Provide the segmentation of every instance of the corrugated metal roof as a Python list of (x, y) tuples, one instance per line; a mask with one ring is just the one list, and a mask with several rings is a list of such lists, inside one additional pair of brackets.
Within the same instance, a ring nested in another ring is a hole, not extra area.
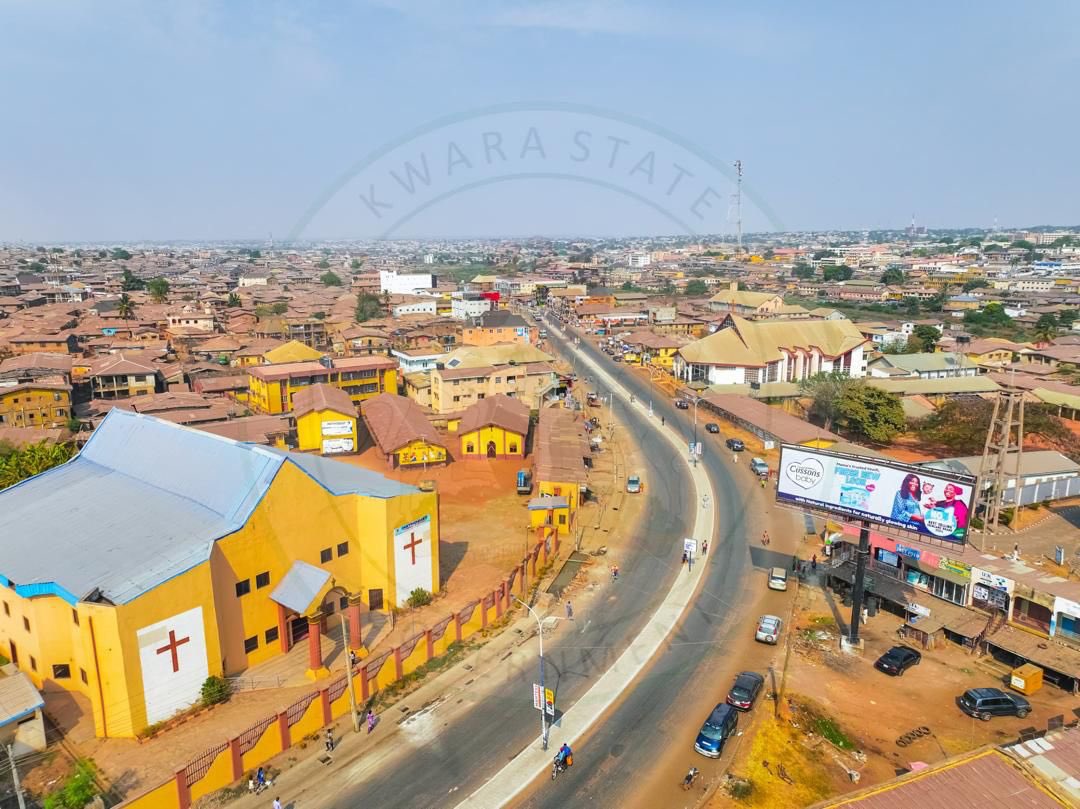
[(418, 488), (389, 479), (376, 472), (343, 462), (301, 453), (290, 453), (274, 448), (266, 448), (286, 458), (305, 472), (333, 494), (337, 495), (354, 494), (384, 499), (418, 493)]
[(44, 700), (27, 675), (22, 671), (12, 676), (0, 678), (0, 726), (16, 721), (44, 706)]
[(298, 559), (292, 565), (289, 570), (271, 594), (272, 600), (299, 614), (305, 614), (330, 577), (330, 573)]

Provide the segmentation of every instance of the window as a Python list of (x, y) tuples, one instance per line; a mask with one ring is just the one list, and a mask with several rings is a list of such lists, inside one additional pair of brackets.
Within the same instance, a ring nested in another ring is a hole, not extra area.
[(30, 665), (32, 670), (36, 672), (37, 670), (37, 662), (35, 657), (34, 656), (30, 656)]
[(72, 612), (72, 616), (73, 622), (77, 627), (79, 624), (79, 617), (77, 611), (73, 607)]
[(332, 548), (325, 548), (320, 551), (320, 563), (329, 563), (332, 559)]
[(243, 579), (245, 580), (238, 581), (235, 586), (236, 596), (241, 597), (249, 593), (251, 589), (249, 579)]
[(30, 623), (28, 619), (24, 617), (23, 622), (24, 630), (29, 633), (31, 629)]
[(460, 396), (455, 396), (454, 395), (453, 400), (455, 403), (460, 401)]
[(10, 616), (10, 608), (9, 603), (5, 601), (3, 604), (4, 612), (5, 616)]
[(279, 631), (277, 627), (273, 627), (266, 630), (264, 634), (264, 640), (266, 644), (272, 643), (278, 640), (279, 636)]
[(565, 525), (566, 523), (566, 515), (564, 514), (560, 514), (558, 520), (559, 524), (561, 525)]
[(383, 593), (382, 589), (370, 589), (368, 602), (370, 611), (382, 609), (383, 605)]
[(333, 615), (336, 610), (336, 606), (334, 601), (328, 601), (323, 604), (322, 611), (327, 615)]
[(469, 453), (473, 453), (474, 451), (474, 444), (470, 443), (469, 442), (466, 446), (466, 452)]
[(80, 678), (83, 684), (88, 684), (88, 677), (87, 673), (85, 669), (80, 668)]
[(269, 585), (270, 583), (270, 576), (269, 572), (263, 572), (256, 575), (256, 588), (260, 589)]
[(258, 649), (259, 645), (259, 641), (258, 636), (253, 636), (245, 639), (244, 644), (245, 653), (250, 653)]
[(518, 450), (518, 445), (515, 443), (510, 443), (509, 446), (509, 452), (512, 453), (516, 453)]
[(52, 675), (54, 679), (70, 679), (71, 675), (69, 664), (54, 664), (52, 667)]
[(348, 597), (344, 596), (339, 598), (339, 609), (343, 610), (347, 609), (348, 603)]
[(59, 417), (63, 417), (67, 414), (66, 413), (65, 409), (61, 408), (57, 408), (55, 411), (56, 416)]
[(337, 553), (338, 557), (339, 557), (349, 554), (349, 547), (348, 542), (342, 542), (337, 545)]

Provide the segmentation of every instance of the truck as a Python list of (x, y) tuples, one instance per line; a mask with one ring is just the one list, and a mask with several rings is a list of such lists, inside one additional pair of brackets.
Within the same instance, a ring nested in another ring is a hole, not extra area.
[(516, 490), (519, 495), (531, 495), (532, 487), (531, 473), (526, 469), (518, 470), (516, 481)]

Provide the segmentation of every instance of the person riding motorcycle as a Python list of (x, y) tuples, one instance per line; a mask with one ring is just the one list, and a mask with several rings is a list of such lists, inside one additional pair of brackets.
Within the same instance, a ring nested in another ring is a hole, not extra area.
[(564, 743), (560, 748), (556, 756), (556, 763), (562, 770), (572, 765), (572, 750), (568, 744)]

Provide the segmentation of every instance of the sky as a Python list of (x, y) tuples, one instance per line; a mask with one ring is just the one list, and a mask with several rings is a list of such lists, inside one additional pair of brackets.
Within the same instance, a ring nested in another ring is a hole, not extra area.
[(182, 0), (0, 0), (0, 242), (88, 242), (317, 238), (644, 235), (735, 232), (734, 161), (743, 162), (743, 230), (899, 228), (915, 220), (932, 228), (1080, 224), (1080, 161), (1077, 156), (1080, 3), (1050, 0), (1032, 7), (1005, 2), (806, 3), (642, 2), (635, 0), (310, 0), (306, 2)]

